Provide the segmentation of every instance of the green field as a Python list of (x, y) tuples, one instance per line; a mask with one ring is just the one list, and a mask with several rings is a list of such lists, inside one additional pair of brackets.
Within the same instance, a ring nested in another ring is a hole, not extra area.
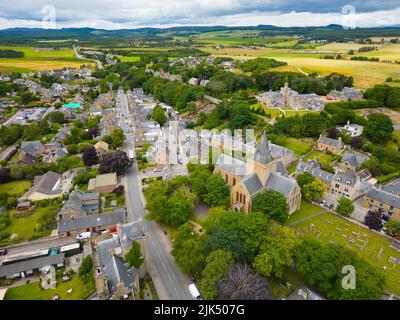
[(12, 196), (21, 196), (27, 191), (28, 191), (32, 184), (29, 180), (22, 180), (18, 181), (14, 181), (6, 183), (0, 184), (0, 193), (7, 193)]
[[(367, 261), (382, 271), (386, 278), (386, 289), (395, 294), (400, 294), (400, 265), (388, 261), (391, 256), (400, 260), (400, 252), (390, 246), (392, 240), (371, 231), (349, 221), (330, 212), (326, 212), (322, 214), (311, 218), (294, 225), (295, 228), (299, 230), (301, 234), (306, 234), (311, 235), (316, 238), (322, 243), (331, 243), (340, 244), (356, 252)], [(360, 250), (360, 246), (364, 243), (366, 243), (364, 248)], [(352, 243), (348, 240), (355, 241)], [(382, 269), (386, 266), (386, 270)]]
[(305, 162), (309, 160), (316, 159), (317, 159), (319, 163), (329, 165), (330, 165), (338, 158), (334, 155), (330, 154), (327, 153), (314, 150), (313, 150), (302, 160)]
[(285, 147), (291, 150), (295, 153), (296, 156), (300, 156), (305, 154), (311, 150), (313, 145), (314, 145), (314, 140), (310, 138), (306, 138), (298, 139), (290, 137), (283, 136), (279, 136), (274, 143)]
[[(61, 300), (79, 300), (86, 299), (95, 289), (93, 284), (87, 284), (82, 281), (78, 275), (73, 275), (70, 281), (66, 282), (62, 282), (59, 278), (58, 280), (56, 289), (42, 289), (39, 282), (36, 282), (8, 289), (5, 296), (5, 300), (50, 300), (53, 296), (58, 295)], [(71, 293), (66, 292), (71, 289), (73, 289)]]
[(24, 72), (44, 70), (60, 69), (66, 67), (79, 67), (86, 62), (81, 61), (76, 58), (72, 49), (66, 49), (46, 51), (40, 51), (44, 49), (29, 47), (22, 47), (0, 46), (0, 50), (15, 50), (24, 52), (25, 56), (22, 58), (14, 58), (10, 59), (4, 58), (0, 58), (0, 72), (6, 73), (9, 72)]
[(325, 212), (326, 210), (316, 205), (314, 205), (302, 199), (300, 209), (292, 214), (291, 214), (287, 223), (290, 225), (296, 223), (302, 219), (306, 218), (313, 215), (317, 214), (321, 212)]
[(38, 206), (28, 212), (22, 214), (18, 214), (15, 209), (9, 211), (11, 219), (11, 224), (4, 229), (4, 233), (5, 232), (11, 235), (13, 234), (17, 234), (17, 237), (13, 239), (8, 238), (1, 241), (0, 245), (5, 245), (42, 237), (48, 236), (52, 233), (50, 229), (39, 231), (35, 229), (39, 226), (39, 219), (46, 214), (50, 212), (52, 214), (56, 215), (59, 209), (59, 208), (54, 206), (42, 207)]

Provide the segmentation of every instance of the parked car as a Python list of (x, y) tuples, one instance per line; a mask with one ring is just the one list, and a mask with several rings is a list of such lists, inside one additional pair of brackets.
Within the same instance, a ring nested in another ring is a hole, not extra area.
[(0, 256), (2, 256), (6, 255), (8, 251), (6, 250), (8, 249), (0, 249)]
[(76, 240), (85, 240), (90, 238), (91, 236), (91, 232), (85, 232), (81, 233), (76, 236)]
[(329, 209), (333, 209), (334, 205), (332, 203), (328, 202), (326, 202), (325, 206)]

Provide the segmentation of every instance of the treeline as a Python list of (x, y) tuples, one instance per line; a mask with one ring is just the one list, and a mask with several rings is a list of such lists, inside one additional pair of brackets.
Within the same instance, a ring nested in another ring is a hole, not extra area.
[(0, 58), (23, 58), (25, 56), (24, 52), (20, 51), (11, 50), (5, 49), (7, 50), (0, 50)]
[(396, 108), (400, 106), (400, 88), (386, 85), (375, 85), (374, 87), (366, 90), (364, 94), (364, 98), (367, 99), (371, 99), (377, 101), (382, 104), (383, 104), (384, 107), (392, 108)]
[(341, 90), (345, 87), (353, 87), (353, 78), (341, 74), (333, 73), (324, 77), (320, 77), (316, 74), (312, 74), (308, 76), (290, 72), (263, 72), (255, 76), (255, 87), (259, 90), (270, 91), (268, 90), (277, 91), (282, 87), (283, 87), (285, 82), (288, 81), (290, 88), (302, 94), (311, 93), (315, 93), (319, 95), (327, 95), (332, 90)]

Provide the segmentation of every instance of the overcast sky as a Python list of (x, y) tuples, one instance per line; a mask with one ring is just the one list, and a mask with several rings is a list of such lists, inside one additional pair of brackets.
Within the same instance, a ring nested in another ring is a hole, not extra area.
[(89, 27), (107, 29), (113, 29), (147, 27), (165, 27), (191, 25), (227, 25), (231, 26), (264, 24), (280, 26), (315, 26), (333, 24), (342, 24), (343, 20), (342, 8), (348, 4), (355, 8), (355, 16), (356, 26), (364, 27), (400, 25), (400, 0), (357, 0), (353, 1), (337, 0), (326, 1), (318, 0), (176, 0), (30, 0), (0, 0), (0, 29), (16, 27), (43, 27), (42, 20), (51, 20), (55, 12), (55, 27)]

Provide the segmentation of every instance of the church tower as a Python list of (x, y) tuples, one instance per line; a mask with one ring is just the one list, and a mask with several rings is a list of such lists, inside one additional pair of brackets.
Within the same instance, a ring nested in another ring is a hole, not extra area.
[(260, 143), (257, 145), (256, 150), (254, 156), (254, 170), (263, 186), (265, 184), (271, 172), (276, 172), (276, 160), (272, 156), (270, 150), (269, 142), (265, 131), (264, 129), (261, 139)]

